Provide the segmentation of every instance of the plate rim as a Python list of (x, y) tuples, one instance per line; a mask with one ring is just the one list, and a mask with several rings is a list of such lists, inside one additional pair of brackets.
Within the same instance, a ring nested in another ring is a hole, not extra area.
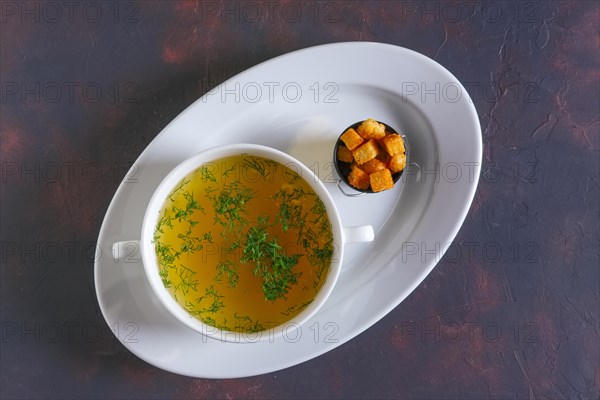
[[(364, 42), (349, 41), (343, 42), (331, 43), (308, 47), (285, 53), (262, 62), (247, 69), (219, 84), (224, 85), (229, 82), (240, 81), (240, 77), (258, 69), (276, 63), (285, 58), (292, 56), (300, 56), (327, 48), (343, 49), (345, 47), (357, 52), (357, 47), (378, 47), (385, 51), (397, 51), (401, 53), (409, 54), (432, 66), (438, 71), (446, 75), (452, 82), (457, 84), (469, 100), (468, 116), (478, 134), (475, 152), (475, 160), (478, 164), (475, 169), (474, 179), (469, 186), (469, 192), (464, 196), (468, 199), (462, 205), (457, 223), (453, 224), (452, 228), (446, 236), (450, 238), (441, 250), (440, 257), (444, 254), (462, 226), (472, 204), (478, 185), (482, 159), (483, 147), (479, 118), (473, 102), (461, 82), (449, 71), (443, 66), (434, 60), (416, 51), (396, 45), (376, 42)], [(370, 318), (351, 330), (351, 334), (342, 338), (324, 350), (319, 348), (305, 355), (286, 362), (280, 362), (277, 366), (259, 368), (251, 373), (241, 374), (226, 374), (200, 375), (178, 370), (168, 365), (160, 365), (133, 346), (126, 344), (118, 334), (117, 339), (130, 351), (144, 361), (160, 369), (181, 375), (199, 378), (237, 378), (254, 376), (276, 371), (300, 364), (332, 350), (354, 338), (375, 324), (401, 303), (417, 288), (436, 266), (437, 262), (429, 263), (428, 268), (423, 268), (417, 276), (396, 299), (378, 312), (370, 314)], [(126, 178), (135, 166), (136, 162), (148, 153), (151, 144), (169, 133), (169, 128), (195, 109), (209, 95), (209, 91), (193, 102), (183, 110), (164, 127), (140, 154), (117, 188), (106, 211), (98, 234), (97, 247), (107, 241), (100, 240), (105, 236), (109, 217), (114, 211), (116, 199), (124, 190)], [(103, 306), (99, 293), (99, 269), (100, 257), (96, 257), (94, 264), (94, 287), (100, 310), (105, 321), (110, 325), (108, 318), (107, 311)], [(233, 346), (247, 346), (248, 344), (232, 343)], [(188, 329), (183, 324), (182, 329)]]

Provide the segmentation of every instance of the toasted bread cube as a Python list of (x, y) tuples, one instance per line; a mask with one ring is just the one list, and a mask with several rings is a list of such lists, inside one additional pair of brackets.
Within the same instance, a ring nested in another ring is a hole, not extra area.
[(360, 124), (357, 129), (358, 134), (365, 140), (374, 139), (379, 139), (385, 137), (385, 126), (373, 119), (369, 118)]
[(377, 171), (369, 175), (370, 185), (373, 192), (378, 192), (386, 190), (393, 188), (394, 184), (391, 174), (390, 169), (382, 169), (384, 170)]
[(406, 164), (406, 155), (403, 153), (393, 156), (390, 160), (388, 166), (392, 173), (396, 173), (401, 171), (405, 168)]
[(350, 128), (340, 136), (340, 138), (346, 145), (349, 150), (353, 150), (360, 146), (364, 141), (362, 137), (352, 128)]
[(386, 164), (382, 161), (376, 158), (373, 159), (368, 161), (364, 163), (359, 167), (368, 174), (371, 174), (377, 171), (381, 170), (386, 169)]
[(394, 156), (405, 152), (404, 144), (403, 140), (401, 136), (397, 134), (392, 134), (386, 136), (378, 142), (381, 146), (390, 156)]
[(358, 164), (362, 164), (370, 160), (375, 158), (379, 153), (379, 149), (375, 140), (372, 139), (352, 151), (353, 156), (355, 160)]
[(380, 152), (377, 157), (377, 159), (383, 162), (386, 166), (389, 164), (391, 157), (391, 156), (384, 151), (380, 151)]
[(350, 185), (358, 189), (362, 189), (364, 190), (369, 188), (370, 181), (369, 174), (360, 169), (356, 164), (352, 164), (351, 171), (348, 177), (348, 181)]
[(354, 160), (352, 154), (352, 152), (345, 146), (339, 145), (337, 151), (337, 159), (343, 162), (351, 163)]

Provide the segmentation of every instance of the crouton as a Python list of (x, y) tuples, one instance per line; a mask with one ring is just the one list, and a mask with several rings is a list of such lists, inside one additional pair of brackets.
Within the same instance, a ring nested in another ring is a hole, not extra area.
[(404, 144), (403, 140), (401, 136), (396, 134), (391, 134), (382, 138), (379, 142), (381, 146), (390, 156), (394, 156), (405, 152)]
[(353, 150), (360, 146), (364, 141), (362, 137), (361, 137), (354, 129), (350, 128), (340, 136), (340, 138), (345, 144), (349, 150)]
[(351, 163), (354, 160), (352, 154), (352, 152), (345, 146), (343, 146), (339, 145), (337, 151), (337, 159), (343, 162)]
[(385, 126), (373, 119), (369, 118), (360, 124), (357, 129), (358, 134), (365, 140), (374, 139), (379, 139), (385, 136)]
[(371, 139), (351, 152), (354, 158), (358, 164), (362, 164), (370, 160), (375, 158), (379, 153), (379, 149), (375, 141), (376, 140)]
[(389, 162), (388, 167), (392, 172), (392, 173), (396, 173), (401, 171), (405, 168), (406, 164), (406, 156), (403, 152), (402, 154), (399, 154), (392, 157), (391, 158)]
[(368, 161), (362, 164), (360, 168), (367, 173), (370, 174), (380, 170), (386, 169), (386, 164), (380, 160), (376, 158), (373, 159)]
[(390, 169), (382, 169), (384, 170), (377, 171), (369, 175), (369, 179), (371, 188), (374, 192), (378, 192), (386, 190), (393, 188), (394, 184), (391, 174)]
[(350, 185), (358, 189), (362, 189), (364, 190), (369, 188), (370, 178), (368, 174), (360, 169), (359, 167), (353, 164), (351, 168), (351, 171), (348, 177), (348, 181)]
[(381, 161), (386, 165), (388, 165), (391, 158), (385, 151), (380, 151), (380, 152), (376, 158)]

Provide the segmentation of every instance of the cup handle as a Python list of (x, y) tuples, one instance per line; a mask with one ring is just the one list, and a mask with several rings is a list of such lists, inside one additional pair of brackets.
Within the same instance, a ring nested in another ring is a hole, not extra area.
[(342, 183), (342, 179), (339, 179), (337, 183), (337, 186), (338, 188), (345, 196), (350, 197), (359, 197), (364, 195), (367, 193), (362, 192), (358, 192), (354, 193), (348, 192), (343, 188)]
[(119, 261), (133, 263), (137, 263), (141, 259), (141, 255), (140, 251), (141, 247), (141, 241), (137, 240), (131, 240), (129, 241), (121, 241), (114, 243), (111, 247), (113, 258), (115, 262)]
[(343, 227), (343, 231), (344, 243), (351, 243), (370, 242), (374, 240), (374, 231), (372, 225), (363, 225), (360, 226)]

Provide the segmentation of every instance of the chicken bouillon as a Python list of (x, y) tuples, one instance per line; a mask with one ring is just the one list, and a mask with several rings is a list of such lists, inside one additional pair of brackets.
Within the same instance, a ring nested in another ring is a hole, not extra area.
[(204, 164), (181, 180), (168, 196), (160, 212), (153, 240), (162, 281), (176, 301), (191, 315), (210, 325), (223, 330), (239, 332), (259, 332), (285, 323), (301, 312), (315, 297), (327, 277), (334, 248), (332, 230), (324, 204), (312, 188), (297, 172), (275, 161), (255, 156), (242, 155), (223, 158)]

